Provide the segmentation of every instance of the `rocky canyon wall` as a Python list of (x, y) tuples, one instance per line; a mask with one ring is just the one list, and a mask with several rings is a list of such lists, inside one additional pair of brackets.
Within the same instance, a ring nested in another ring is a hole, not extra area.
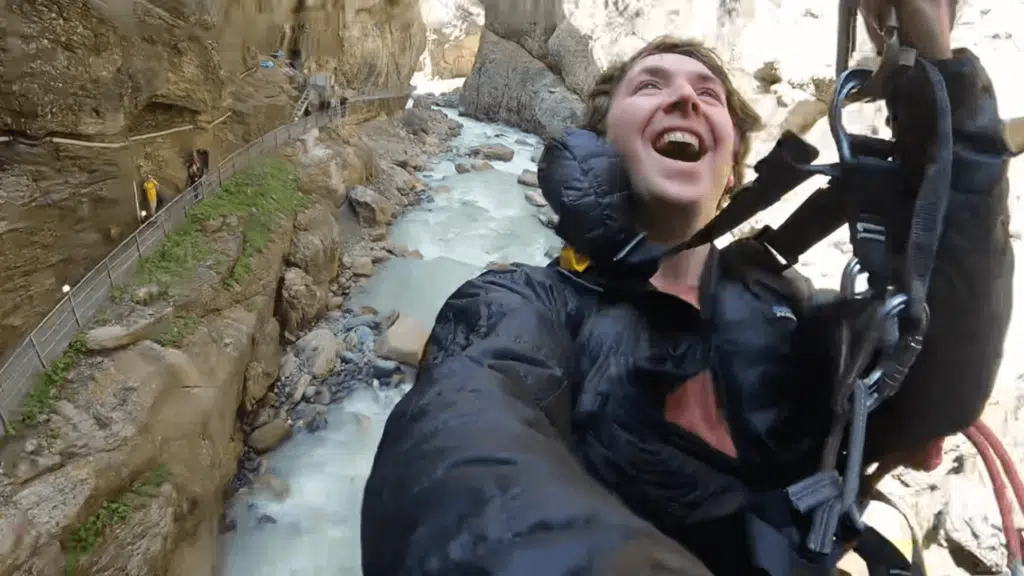
[(428, 77), (439, 79), (462, 78), (467, 77), (471, 72), (480, 43), (484, 20), (484, 7), (476, 0), (422, 0), (421, 5), (422, 14), (427, 28), (427, 48), (421, 59), (421, 67)]
[[(148, 173), (155, 175), (168, 199), (184, 188), (184, 156), (195, 147), (208, 148), (214, 165), (240, 146), (288, 120), (297, 95), (281, 66), (240, 76), (277, 48), (303, 60), (306, 72), (331, 74), (337, 86), (357, 93), (404, 90), (425, 47), (425, 31), (417, 0), (158, 0), (108, 3), (98, 0), (42, 0), (6, 3), (0, 12), (0, 135), (15, 138), (0, 144), (0, 354), (28, 333), (61, 297), (61, 285), (73, 284), (135, 228), (137, 220), (132, 184)], [(93, 142), (123, 142), (126, 138), (191, 125), (197, 128), (119, 148), (77, 146), (39, 141), (50, 136)], [(225, 120), (211, 128), (210, 124), (230, 113)]]
[[(833, 67), (837, 15), (834, 7), (812, 2), (779, 3), (766, 0), (725, 0), (718, 2), (691, 0), (671, 3), (643, 0), (610, 3), (603, 0), (534, 0), (515, 5), (501, 0), (486, 0), (485, 31), (474, 70), (466, 82), (460, 104), (471, 117), (500, 121), (550, 137), (578, 120), (583, 106), (582, 101), (600, 70), (623, 59), (650, 40), (664, 34), (699, 39), (716, 48), (730, 66), (740, 86), (755, 96), (761, 84), (754, 74), (767, 64), (785, 79), (787, 84), (762, 98), (759, 107), (773, 113), (776, 106), (789, 107), (801, 100), (813, 100), (827, 90)], [(799, 38), (781, 38), (779, 30), (801, 29)], [(538, 82), (543, 89), (533, 90)]]
[[(282, 483), (268, 472), (269, 461), (259, 458), (298, 429), (324, 426), (332, 389), (318, 379), (322, 391), (314, 398), (308, 373), (331, 372), (345, 350), (332, 340), (324, 348), (311, 345), (323, 331), (309, 330), (324, 314), (340, 318), (347, 293), (373, 272), (374, 265), (410, 251), (388, 241), (387, 225), (422, 199), (425, 184), (412, 173), (443, 148), (462, 127), (437, 110), (411, 109), (396, 118), (379, 118), (363, 123), (340, 119), (281, 147), (279, 158), (265, 158), (234, 177), (217, 195), (195, 206), (186, 222), (145, 259), (48, 373), (47, 387), (36, 386), (20, 417), (0, 443), (0, 576), (53, 575), (210, 576), (217, 573), (218, 533), (232, 528), (221, 520), (225, 496), (244, 490), (240, 498), (281, 498)], [(297, 356), (282, 357), (282, 342), (296, 341)]]

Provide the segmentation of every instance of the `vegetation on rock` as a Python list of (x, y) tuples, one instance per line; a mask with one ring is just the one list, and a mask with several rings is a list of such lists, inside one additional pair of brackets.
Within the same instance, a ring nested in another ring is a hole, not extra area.
[[(115, 286), (111, 293), (114, 300), (124, 300), (130, 287), (151, 284), (159, 286), (161, 294), (166, 294), (173, 284), (192, 277), (201, 265), (215, 263), (216, 258), (204, 229), (204, 224), (233, 217), (239, 221), (242, 238), (241, 255), (224, 270), (224, 284), (229, 288), (240, 284), (252, 272), (252, 260), (270, 241), (282, 217), (294, 215), (309, 205), (309, 198), (300, 192), (298, 176), (294, 167), (283, 159), (273, 158), (258, 163), (231, 178), (216, 196), (212, 196), (195, 205), (179, 228), (167, 235), (154, 252), (140, 261), (128, 286)], [(7, 425), (6, 434), (12, 437), (20, 426), (38, 425), (41, 416), (49, 412), (54, 402), (62, 398), (62, 391), (71, 370), (79, 360), (88, 353), (84, 334), (79, 334), (72, 341), (66, 351), (45, 370), (39, 374), (20, 411), (20, 419)], [(155, 340), (163, 346), (178, 346), (199, 326), (200, 320), (196, 315), (175, 313), (168, 328)], [(106, 317), (106, 310), (97, 313), (98, 320)]]
[(167, 347), (178, 347), (198, 326), (201, 319), (193, 315), (185, 314), (177, 315), (176, 313), (173, 317), (168, 328), (156, 338), (156, 342), (162, 346)]
[[(309, 205), (309, 198), (300, 192), (298, 176), (293, 166), (280, 158), (266, 160), (232, 177), (217, 195), (209, 197), (192, 208), (185, 222), (165, 239), (155, 252), (140, 261), (130, 285), (157, 285), (162, 294), (168, 294), (172, 285), (194, 276), (198, 267), (206, 265), (221, 269), (225, 289), (239, 286), (252, 271), (253, 258), (267, 246), (283, 217), (294, 215)], [(211, 247), (209, 224), (222, 225), (228, 219), (237, 221), (242, 241), (240, 255), (229, 263)], [(156, 341), (163, 346), (180, 346), (199, 325), (200, 318), (194, 315), (175, 313), (169, 328)], [(116, 296), (123, 299), (125, 290), (121, 289)]]
[[(20, 423), (25, 426), (31, 426), (37, 424), (42, 415), (48, 413), (54, 402), (61, 398), (62, 389), (72, 368), (87, 353), (85, 334), (80, 332), (72, 340), (68, 347), (58, 359), (50, 362), (47, 369), (37, 374), (35, 383), (25, 399), (20, 412)], [(13, 423), (9, 423), (6, 431), (7, 435), (13, 435), (17, 428)]]
[(243, 236), (242, 256), (233, 264), (225, 283), (239, 284), (252, 269), (252, 258), (262, 250), (270, 240), (277, 224), (282, 216), (294, 214), (307, 206), (310, 200), (299, 191), (299, 180), (294, 167), (284, 160), (276, 158), (264, 161), (232, 177), (217, 195), (206, 199), (192, 208), (186, 221), (175, 231), (167, 236), (154, 253), (139, 262), (132, 284), (155, 284), (164, 289), (183, 278), (192, 276), (197, 268), (212, 258), (209, 244), (204, 237), (203, 224), (235, 216), (244, 221), (241, 232)]
[(74, 530), (64, 546), (66, 562), (65, 576), (73, 576), (79, 561), (94, 549), (100, 538), (111, 528), (128, 520), (133, 510), (133, 505), (129, 500), (130, 495), (145, 497), (152, 496), (152, 489), (158, 488), (170, 478), (168, 466), (161, 464), (146, 476), (137, 482), (128, 490), (114, 498), (104, 501), (96, 512), (91, 515)]

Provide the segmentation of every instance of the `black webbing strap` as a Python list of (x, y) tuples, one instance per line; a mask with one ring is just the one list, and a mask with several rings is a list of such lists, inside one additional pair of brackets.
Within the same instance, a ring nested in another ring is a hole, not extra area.
[(608, 269), (627, 270), (624, 274), (609, 273), (611, 279), (617, 276), (650, 278), (663, 258), (674, 255), (686, 250), (713, 242), (753, 217), (774, 205), (787, 194), (815, 174), (833, 175), (833, 165), (811, 165), (819, 154), (817, 149), (792, 132), (788, 131), (781, 136), (772, 151), (756, 164), (754, 168), (758, 177), (735, 192), (729, 203), (709, 222), (688, 240), (674, 246), (666, 246), (649, 240), (644, 233), (639, 234), (615, 256)]
[[(906, 243), (892, 241), (889, 229), (905, 217), (900, 204), (907, 193), (907, 181), (879, 190), (879, 186), (900, 176), (898, 158), (887, 164), (881, 158), (859, 163), (849, 147), (841, 148), (841, 186), (853, 185), (858, 209), (850, 212), (851, 240), (856, 255), (870, 276), (865, 319), (845, 318), (840, 331), (840, 372), (833, 387), (833, 422), (825, 444), (819, 475), (836, 474), (842, 440), (846, 436), (846, 463), (842, 477), (842, 493), (815, 507), (807, 545), (810, 550), (826, 555), (831, 552), (842, 519), (857, 530), (863, 528), (855, 501), (860, 479), (867, 419), (869, 413), (897, 390), (919, 351), (927, 321), (927, 288), (940, 238), (950, 191), (952, 136), (949, 104), (943, 80), (932, 64), (920, 59), (915, 66), (926, 75), (934, 96), (936, 133), (930, 143), (915, 142), (928, 148), (931, 156), (919, 183), (912, 189), (914, 201)], [(850, 70), (837, 83), (837, 101), (863, 81), (864, 71)], [(871, 357), (878, 353), (885, 332), (896, 327), (898, 319), (898, 343), (886, 351), (881, 363)], [(896, 125), (897, 151), (902, 137)], [(862, 78), (846, 82), (854, 74), (860, 74)], [(838, 112), (838, 104), (833, 102), (833, 112)], [(922, 138), (921, 133), (908, 136)]]

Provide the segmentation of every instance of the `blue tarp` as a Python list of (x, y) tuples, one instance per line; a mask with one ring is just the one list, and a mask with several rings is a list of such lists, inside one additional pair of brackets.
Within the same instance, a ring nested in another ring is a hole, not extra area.
[(275, 65), (273, 61), (261, 61), (260, 63), (260, 67), (263, 68), (273, 68)]

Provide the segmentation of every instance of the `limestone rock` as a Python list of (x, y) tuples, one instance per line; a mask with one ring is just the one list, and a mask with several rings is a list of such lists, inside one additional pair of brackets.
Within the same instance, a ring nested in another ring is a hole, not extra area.
[(536, 207), (547, 207), (548, 204), (541, 194), (534, 190), (529, 190), (524, 193), (525, 200), (530, 204)]
[(299, 214), (295, 221), (295, 232), (289, 252), (286, 259), (286, 264), (300, 269), (310, 276), (314, 284), (321, 286), (337, 276), (340, 260), (343, 255), (343, 241), (340, 228), (331, 211), (316, 205)]
[[(216, 518), (222, 508), (222, 488), (233, 475), (239, 447), (232, 439), (245, 366), (249, 361), (260, 312), (239, 306), (206, 317), (185, 350), (164, 348), (146, 340), (90, 359), (88, 375), (67, 385), (89, 387), (69, 400), (57, 401), (49, 418), (45, 450), (39, 446), (30, 467), (15, 466), (33, 474), (29, 481), (4, 484), (5, 496), (0, 505), (0, 574), (63, 574), (65, 561), (59, 544), (104, 502), (120, 497), (131, 504), (132, 512), (123, 523), (111, 528), (86, 557), (80, 559), (75, 573), (144, 575), (159, 573), (180, 560), (186, 533), (192, 528)], [(130, 485), (147, 481), (158, 467), (167, 468), (165, 485), (151, 487), (154, 495), (137, 496)]]
[(339, 348), (339, 343), (331, 331), (322, 328), (309, 332), (295, 344), (295, 354), (306, 367), (308, 372), (315, 377), (321, 378), (329, 375), (336, 365)]
[(255, 335), (252, 358), (246, 367), (243, 391), (243, 404), (247, 410), (253, 409), (257, 402), (265, 395), (276, 377), (282, 354), (279, 342), (280, 334), (280, 326), (276, 318), (269, 318), (264, 322)]
[(337, 208), (343, 204), (347, 196), (344, 177), (340, 161), (333, 153), (330, 157), (319, 156), (305, 165), (300, 173), (300, 188), (302, 192), (308, 195), (325, 199)]
[(373, 228), (390, 223), (394, 216), (395, 208), (392, 203), (376, 192), (366, 187), (356, 186), (349, 191), (348, 199), (361, 225), (367, 228)]
[(427, 0), (422, 3), (422, 11), (427, 30), (427, 49), (423, 56), (424, 67), (431, 78), (458, 78), (468, 76), (472, 68), (479, 45), (480, 35), (484, 22), (484, 9), (476, 0), (458, 0), (454, 2), (445, 2), (434, 0)]
[(93, 351), (110, 350), (126, 347), (145, 339), (155, 338), (168, 327), (173, 310), (169, 308), (146, 319), (141, 319), (128, 326), (115, 325), (98, 327), (89, 331), (86, 336), (86, 345), (88, 349)]
[(285, 419), (279, 418), (268, 423), (253, 431), (246, 440), (247, 445), (257, 452), (262, 454), (274, 449), (290, 436), (292, 431), (291, 424)]
[(370, 257), (364, 256), (352, 258), (351, 271), (355, 276), (368, 277), (373, 274), (373, 261)]
[(379, 357), (396, 361), (411, 366), (418, 366), (427, 340), (429, 336), (429, 330), (413, 318), (405, 316), (399, 316), (397, 320), (377, 342), (375, 352)]
[(280, 299), (278, 305), (278, 315), (282, 322), (282, 328), (287, 333), (297, 333), (309, 327), (322, 312), (326, 306), (326, 296), (309, 275), (297, 268), (290, 267), (285, 270), (282, 278)]
[(485, 160), (502, 161), (507, 162), (512, 160), (515, 154), (514, 150), (502, 144), (484, 144), (473, 147), (470, 151), (470, 154)]
[(563, 80), (521, 46), (485, 28), (472, 73), (466, 80), (459, 101), (460, 108), (467, 116), (484, 121), (499, 122), (546, 137), (558, 137), (566, 127), (578, 124), (584, 107), (580, 98), (566, 86)]
[(523, 170), (517, 178), (517, 182), (521, 185), (533, 188), (539, 188), (538, 177), (537, 172), (530, 170)]

